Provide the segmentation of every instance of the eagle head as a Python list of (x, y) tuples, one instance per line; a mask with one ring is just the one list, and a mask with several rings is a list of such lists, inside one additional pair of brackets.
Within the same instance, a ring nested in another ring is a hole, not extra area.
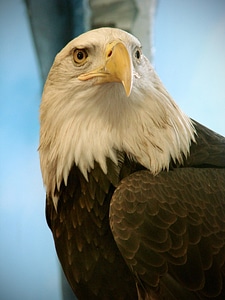
[[(54, 199), (56, 190), (60, 187), (62, 180), (66, 184), (71, 167), (74, 163), (88, 181), (88, 174), (94, 166), (94, 162), (98, 162), (104, 173), (108, 172), (106, 161), (107, 157), (118, 165), (118, 152), (124, 152), (129, 158), (138, 162), (155, 174), (168, 168), (171, 160), (182, 162), (183, 156), (187, 156), (191, 142), (194, 138), (195, 131), (191, 120), (180, 110), (162, 84), (149, 61), (143, 54), (140, 42), (132, 35), (122, 30), (113, 28), (100, 28), (83, 34), (68, 43), (57, 55), (45, 83), (40, 110), (40, 144), (39, 148), (42, 173), (47, 192)], [(57, 203), (57, 199), (53, 200)]]

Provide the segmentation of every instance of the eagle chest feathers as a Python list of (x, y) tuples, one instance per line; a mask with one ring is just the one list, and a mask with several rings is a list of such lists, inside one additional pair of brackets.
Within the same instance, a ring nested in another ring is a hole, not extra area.
[[(118, 174), (119, 170), (115, 170), (115, 174), (108, 178), (103, 172), (97, 163), (95, 163), (94, 170), (89, 173), (89, 181), (87, 182), (83, 175), (76, 166), (72, 167), (66, 187), (64, 183), (62, 183), (58, 197), (59, 201), (58, 203), (57, 212), (52, 204), (52, 199), (47, 199), (47, 218), (49, 225), (52, 229), (56, 245), (57, 252), (66, 274), (71, 285), (75, 289), (78, 299), (137, 299), (137, 293), (135, 283), (129, 270), (122, 257), (114, 240), (109, 223), (109, 209), (111, 198), (119, 179)], [(108, 159), (107, 166), (109, 169), (113, 168), (118, 169), (118, 166)], [(131, 170), (125, 170), (122, 172), (127, 172)], [(124, 287), (124, 280), (127, 287)], [(114, 279), (116, 273), (116, 278)]]
[(224, 210), (225, 194), (225, 142), (223, 138), (188, 118), (178, 107), (163, 86), (146, 57), (142, 54), (140, 42), (133, 36), (119, 29), (101, 28), (86, 33), (71, 41), (56, 57), (45, 84), (40, 111), (40, 163), (47, 196), (46, 207), (47, 220), (53, 234), (57, 253), (68, 281), (79, 299), (205, 299), (209, 296), (219, 300), (223, 292), (223, 284), (225, 237), (225, 214)]

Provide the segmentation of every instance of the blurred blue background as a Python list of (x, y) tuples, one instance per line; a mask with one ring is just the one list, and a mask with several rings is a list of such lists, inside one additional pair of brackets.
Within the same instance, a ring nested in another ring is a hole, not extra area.
[[(1, 142), (0, 157), (0, 299), (7, 300), (38, 300), (61, 299), (59, 271), (52, 237), (45, 220), (45, 194), (40, 173), (38, 153), (38, 142), (39, 126), (38, 115), (42, 86), (25, 5), (22, 0), (2, 0), (0, 4), (0, 134)], [(191, 0), (187, 1), (171, 0), (160, 0), (158, 5), (155, 17), (154, 32), (154, 65), (162, 81), (172, 96), (179, 105), (188, 115), (221, 134), (225, 135), (225, 0)]]

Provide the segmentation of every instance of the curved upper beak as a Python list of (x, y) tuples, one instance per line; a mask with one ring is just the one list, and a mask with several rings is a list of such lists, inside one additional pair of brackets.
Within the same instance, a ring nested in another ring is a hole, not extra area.
[(104, 65), (90, 72), (82, 74), (77, 79), (85, 81), (93, 78), (97, 78), (96, 84), (99, 84), (113, 82), (118, 82), (122, 83), (126, 93), (127, 97), (130, 95), (132, 87), (133, 80), (133, 76), (132, 64), (130, 56), (128, 51), (126, 47), (122, 42), (118, 41), (113, 41), (115, 42), (110, 43), (106, 46), (105, 55), (105, 60)]

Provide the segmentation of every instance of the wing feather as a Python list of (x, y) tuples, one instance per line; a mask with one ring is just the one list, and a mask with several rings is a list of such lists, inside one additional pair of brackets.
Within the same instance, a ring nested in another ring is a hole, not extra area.
[(110, 207), (110, 224), (113, 235), (118, 247), (128, 266), (136, 276), (138, 282), (147, 290), (153, 288), (166, 289), (166, 283), (169, 277), (173, 278), (172, 282), (177, 285), (183, 285), (186, 289), (185, 293), (190, 296), (188, 291), (195, 291), (200, 298), (207, 296), (215, 297), (221, 293), (222, 285), (222, 274), (224, 268), (225, 254), (224, 250), (225, 246), (225, 169), (195, 168), (180, 168), (169, 172), (161, 172), (158, 176), (153, 176), (147, 171), (139, 171), (123, 179), (113, 195)]

